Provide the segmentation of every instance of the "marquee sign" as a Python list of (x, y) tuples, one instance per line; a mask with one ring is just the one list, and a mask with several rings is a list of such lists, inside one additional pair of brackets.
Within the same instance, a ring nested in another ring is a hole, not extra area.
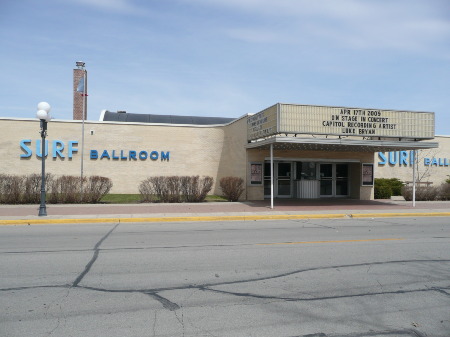
[(317, 106), (282, 104), (277, 104), (248, 118), (248, 140), (254, 140), (278, 134), (315, 134), (344, 136), (371, 137), (410, 138), (419, 139), (434, 139), (434, 112), (422, 112), (387, 110)]

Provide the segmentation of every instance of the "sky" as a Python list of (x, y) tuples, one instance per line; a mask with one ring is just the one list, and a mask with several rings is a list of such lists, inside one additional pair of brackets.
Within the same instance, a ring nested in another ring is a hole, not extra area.
[(98, 120), (103, 109), (133, 113), (200, 116), (238, 117), (248, 113), (256, 113), (278, 102), (300, 104), (435, 112), (437, 135), (450, 135), (450, 92), (450, 1), (445, 0), (40, 0), (0, 0), (0, 117), (35, 118), (37, 102), (46, 101), (52, 106), (52, 116), (56, 119), (72, 119), (73, 100), (72, 81), (76, 61), (84, 61), (88, 72), (88, 120)]

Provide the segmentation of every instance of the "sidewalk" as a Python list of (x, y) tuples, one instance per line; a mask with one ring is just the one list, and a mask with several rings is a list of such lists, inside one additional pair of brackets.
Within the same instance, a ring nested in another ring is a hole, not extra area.
[(114, 222), (158, 222), (181, 221), (216, 221), (239, 220), (288, 219), (323, 218), (386, 217), (411, 216), (450, 216), (450, 201), (416, 202), (416, 207), (412, 207), (412, 202), (385, 200), (366, 201), (347, 199), (276, 199), (274, 203), (274, 209), (270, 209), (270, 201), (228, 202), (189, 203), (175, 204), (101, 204), (47, 205), (47, 217), (38, 217), (39, 205), (0, 205), (0, 225), (28, 224)]

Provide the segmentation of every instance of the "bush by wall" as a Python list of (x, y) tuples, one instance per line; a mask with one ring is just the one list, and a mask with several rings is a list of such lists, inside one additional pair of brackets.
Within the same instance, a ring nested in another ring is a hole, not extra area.
[(113, 184), (110, 178), (99, 176), (91, 176), (87, 178), (87, 183), (83, 187), (83, 202), (90, 203), (98, 203), (105, 195), (109, 193), (113, 185)]
[(201, 178), (198, 176), (157, 176), (153, 177), (150, 177), (141, 182), (139, 186), (139, 190), (142, 202), (162, 202), (167, 203), (190, 202), (200, 202), (204, 201), (208, 193), (211, 191), (214, 181), (212, 177), (206, 176)]
[(402, 195), (402, 188), (405, 184), (397, 178), (385, 179), (387, 178), (376, 178), (374, 184), (374, 199), (388, 199), (392, 196), (398, 196)]
[[(94, 176), (88, 177), (83, 179), (83, 197), (81, 197), (81, 177), (67, 176), (56, 177), (50, 174), (46, 174), (46, 201), (49, 203), (79, 203), (84, 202), (95, 203), (99, 202), (102, 197), (108, 193), (112, 187), (112, 183), (110, 179), (105, 177)], [(7, 204), (31, 204), (40, 202), (41, 178), (41, 174), (33, 174), (25, 176), (9, 175), (0, 174), (0, 203)]]
[[(423, 201), (446, 200), (450, 200), (450, 183), (444, 183), (439, 186), (425, 185), (427, 186), (420, 185), (420, 184), (416, 186), (416, 201)], [(413, 187), (409, 185), (402, 188), (402, 194), (407, 201), (411, 201), (413, 196)]]
[[(417, 185), (416, 187), (415, 200), (418, 201), (427, 201), (438, 200), (439, 198), (439, 188), (434, 186), (428, 185)], [(413, 199), (413, 187), (410, 185), (402, 187), (402, 194), (405, 199), (405, 200), (410, 201)]]
[(233, 202), (239, 200), (239, 198), (245, 189), (244, 188), (244, 181), (242, 178), (236, 177), (225, 177), (220, 179), (220, 187), (226, 199)]
[(440, 197), (440, 200), (450, 200), (450, 179), (446, 180), (446, 183), (442, 184), (440, 187), (439, 193)]

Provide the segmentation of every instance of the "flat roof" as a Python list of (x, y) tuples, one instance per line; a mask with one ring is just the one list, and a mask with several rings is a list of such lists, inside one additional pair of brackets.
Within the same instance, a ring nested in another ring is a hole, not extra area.
[(169, 115), (149, 114), (143, 114), (120, 112), (105, 111), (101, 116), (100, 121), (126, 122), (139, 123), (164, 124), (191, 125), (224, 125), (233, 122), (237, 118), (214, 117), (192, 116)]

